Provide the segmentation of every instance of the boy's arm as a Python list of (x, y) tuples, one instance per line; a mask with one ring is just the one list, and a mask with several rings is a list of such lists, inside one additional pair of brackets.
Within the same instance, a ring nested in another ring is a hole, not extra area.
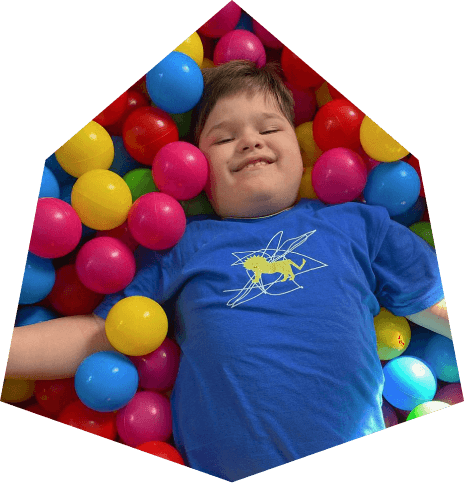
[(91, 315), (65, 317), (42, 322), (14, 329), (6, 370), (5, 377), (11, 379), (48, 380), (67, 378), (73, 377), (79, 365), (87, 356), (100, 351), (115, 350), (108, 341), (105, 330), (105, 320), (92, 313)]
[(449, 323), (447, 308), (445, 299), (442, 299), (441, 301), (429, 308), (418, 313), (404, 316), (411, 321), (419, 325), (448, 338), (452, 339)]

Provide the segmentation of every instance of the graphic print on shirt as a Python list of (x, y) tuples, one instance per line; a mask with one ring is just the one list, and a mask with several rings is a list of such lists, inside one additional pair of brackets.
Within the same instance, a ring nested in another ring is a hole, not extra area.
[(266, 247), (253, 251), (237, 252), (231, 253), (237, 260), (230, 266), (241, 266), (245, 276), (245, 284), (241, 287), (223, 291), (225, 292), (234, 292), (235, 296), (227, 302), (227, 306), (232, 308), (262, 295), (281, 296), (303, 288), (295, 279), (307, 272), (329, 266), (324, 263), (301, 253), (294, 251), (305, 243), (317, 230), (313, 230), (295, 238), (288, 239), (282, 243), (283, 231), (279, 232), (271, 238)]

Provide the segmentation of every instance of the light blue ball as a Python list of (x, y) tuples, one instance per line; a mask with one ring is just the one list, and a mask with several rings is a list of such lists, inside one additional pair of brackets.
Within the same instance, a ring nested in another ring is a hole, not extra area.
[(139, 168), (144, 166), (131, 157), (127, 151), (123, 143), (123, 138), (120, 136), (111, 136), (114, 146), (114, 158), (109, 170), (117, 174), (122, 177), (128, 172), (134, 169)]
[(20, 327), (50, 320), (60, 317), (52, 311), (44, 307), (38, 306), (25, 306), (19, 308), (17, 312), (15, 323), (15, 327)]
[(379, 164), (370, 172), (363, 192), (364, 198), (367, 204), (384, 206), (388, 211), (391, 217), (403, 214), (415, 204), (419, 196), (420, 190), (420, 179), (415, 169), (409, 164), (403, 161), (398, 161), (394, 162), (387, 162)]
[(399, 215), (391, 217), (391, 219), (403, 225), (404, 226), (408, 227), (417, 222), (421, 221), (421, 220), (426, 208), (426, 203), (425, 198), (419, 196), (415, 204), (405, 212)]
[(102, 351), (93, 354), (84, 359), (77, 369), (75, 376), (75, 389), (78, 396), (82, 403), (93, 410), (101, 412), (111, 412), (122, 408), (131, 400), (136, 393), (139, 381), (137, 369), (130, 359), (124, 355), (117, 352), (109, 351)]
[(19, 301), (19, 304), (33, 304), (42, 300), (50, 293), (55, 282), (55, 269), (51, 260), (49, 259), (41, 258), (29, 252), (28, 252)]
[(60, 189), (58, 181), (53, 173), (48, 167), (44, 166), (40, 189), (38, 198), (48, 197), (59, 198), (60, 196)]
[(439, 334), (434, 334), (427, 343), (423, 353), (423, 359), (430, 367), (439, 380), (449, 383), (456, 383), (460, 381), (456, 358), (452, 340)]
[(201, 70), (193, 59), (185, 54), (174, 51), (169, 54), (158, 64), (146, 74), (146, 88), (154, 104), (159, 108), (170, 114), (177, 114), (184, 113), (194, 108), (199, 101), (202, 94), (204, 85)]
[(400, 409), (410, 411), (420, 404), (430, 401), (433, 399), (437, 390), (437, 381), (435, 376), (429, 366), (423, 361), (415, 357), (407, 356), (401, 356), (389, 361), (383, 368), (385, 381), (383, 396), (393, 407)]

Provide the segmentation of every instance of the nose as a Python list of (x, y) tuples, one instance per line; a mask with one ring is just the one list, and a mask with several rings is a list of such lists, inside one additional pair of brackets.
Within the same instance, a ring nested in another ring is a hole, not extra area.
[(238, 149), (241, 151), (256, 149), (263, 147), (263, 142), (259, 133), (255, 131), (251, 131), (243, 134), (239, 144), (238, 145)]

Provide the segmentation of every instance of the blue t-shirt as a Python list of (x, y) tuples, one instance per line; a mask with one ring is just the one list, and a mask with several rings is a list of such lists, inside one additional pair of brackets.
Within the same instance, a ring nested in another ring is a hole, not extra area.
[(316, 200), (303, 200), (289, 210), (269, 217), (254, 219), (220, 219), (216, 216), (192, 218), (181, 241), (170, 250), (156, 252), (141, 248), (137, 254), (138, 272), (132, 283), (121, 293), (108, 296), (94, 313), (105, 318), (110, 308), (122, 297), (143, 295), (175, 308), (175, 317), (170, 318), (174, 336), (181, 349), (180, 367), (171, 398), (175, 444), (189, 466), (215, 476), (234, 481), (385, 428), (381, 409), (384, 378), (377, 351), (373, 319), (382, 306), (399, 316), (416, 313), (433, 305), (444, 297), (435, 253), (428, 244), (407, 228), (391, 220), (385, 208), (357, 203), (327, 206)]

